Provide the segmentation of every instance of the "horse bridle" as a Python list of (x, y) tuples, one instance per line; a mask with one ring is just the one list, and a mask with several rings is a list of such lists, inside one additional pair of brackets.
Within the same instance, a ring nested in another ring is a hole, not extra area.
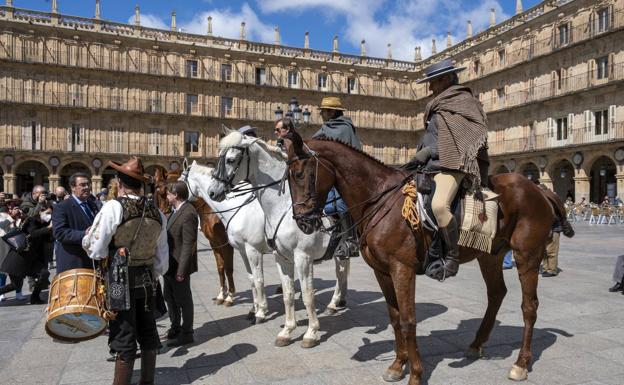
[(255, 141), (246, 146), (233, 146), (227, 149), (235, 149), (240, 150), (242, 154), (237, 163), (232, 174), (229, 176), (227, 176), (226, 171), (226, 159), (227, 151), (220, 155), (218, 160), (217, 167), (213, 173), (213, 178), (219, 182), (223, 183), (230, 191), (234, 191), (235, 187), (234, 186), (233, 181), (236, 176), (241, 165), (244, 157), (246, 156), (247, 160), (247, 174), (244, 179), (247, 183), (249, 176), (249, 168), (250, 164), (249, 147), (255, 143)]

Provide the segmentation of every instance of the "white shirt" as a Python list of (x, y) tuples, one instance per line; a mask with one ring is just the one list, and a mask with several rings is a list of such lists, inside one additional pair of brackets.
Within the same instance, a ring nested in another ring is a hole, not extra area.
[[(109, 245), (112, 240), (119, 225), (123, 219), (123, 209), (120, 203), (116, 200), (110, 200), (105, 203), (95, 218), (92, 226), (83, 239), (82, 244), (83, 248), (88, 254), (90, 258), (97, 260), (105, 259), (109, 253)], [(162, 224), (152, 268), (156, 277), (162, 276), (169, 269), (169, 261), (167, 235), (167, 218), (159, 211)], [(139, 197), (134, 195), (126, 195), (131, 199), (139, 199)]]

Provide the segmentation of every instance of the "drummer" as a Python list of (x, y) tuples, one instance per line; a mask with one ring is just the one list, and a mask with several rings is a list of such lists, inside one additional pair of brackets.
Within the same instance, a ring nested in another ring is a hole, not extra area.
[(138, 343), (141, 348), (141, 384), (153, 384), (157, 351), (160, 343), (152, 308), (154, 291), (157, 279), (168, 270), (168, 250), (166, 226), (166, 218), (156, 207), (143, 196), (143, 184), (149, 180), (144, 175), (144, 169), (140, 159), (133, 156), (124, 165), (109, 161), (109, 166), (117, 171), (119, 183), (118, 198), (106, 202), (94, 222), (93, 234), (89, 248), (89, 256), (94, 259), (104, 259), (115, 254), (116, 250), (123, 247), (128, 249), (128, 279), (130, 286), (130, 310), (118, 311), (115, 320), (111, 321), (109, 341), (110, 349), (116, 355), (115, 370), (113, 385), (130, 385)]

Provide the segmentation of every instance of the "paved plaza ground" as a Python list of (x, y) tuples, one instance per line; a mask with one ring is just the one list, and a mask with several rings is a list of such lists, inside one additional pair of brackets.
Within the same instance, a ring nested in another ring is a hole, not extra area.
[[(360, 258), (353, 260), (349, 282), (348, 309), (336, 315), (320, 317), (322, 339), (320, 345), (311, 349), (302, 349), (299, 344), (307, 323), (299, 294), (297, 298), (297, 318), (301, 320), (295, 334), (298, 340), (288, 347), (277, 348), (272, 344), (283, 322), (283, 308), (281, 296), (273, 294), (279, 282), (273, 257), (265, 257), (265, 279), (270, 295), (270, 321), (252, 326), (245, 317), (251, 305), (251, 296), (240, 258), (236, 259), (236, 281), (239, 291), (236, 305), (230, 308), (214, 305), (212, 299), (217, 291), (217, 276), (213, 257), (209, 251), (200, 252), (200, 272), (194, 275), (192, 284), (195, 301), (195, 345), (179, 348), (168, 348), (158, 357), (157, 384), (352, 384), (362, 385), (383, 383), (380, 376), (393, 358), (393, 332), (389, 326), (386, 308), (371, 269)], [(561, 275), (553, 278), (540, 278), (539, 287), (540, 304), (533, 342), (534, 363), (527, 383), (544, 385), (569, 384), (624, 385), (624, 295), (608, 293), (615, 256), (624, 253), (624, 225), (617, 226), (577, 224), (575, 239), (562, 238), (560, 261)], [(424, 384), (512, 384), (505, 376), (516, 358), (522, 333), (519, 284), (516, 269), (504, 271), (509, 292), (499, 313), (497, 325), (485, 349), (486, 359), (471, 362), (463, 358), (463, 353), (473, 338), (485, 309), (486, 294), (477, 263), (462, 265), (459, 276), (441, 284), (423, 276), (417, 279), (418, 344), (425, 363)], [(0, 384), (111, 384), (114, 364), (106, 361), (108, 353), (105, 336), (78, 344), (55, 343), (44, 333), (43, 320), (45, 306), (19, 304), (11, 298), (0, 305)], [(315, 266), (316, 305), (320, 314), (331, 297), (334, 283), (332, 262)], [(168, 326), (168, 320), (160, 320), (158, 332), (164, 332)], [(135, 381), (139, 374), (138, 363), (135, 367)]]

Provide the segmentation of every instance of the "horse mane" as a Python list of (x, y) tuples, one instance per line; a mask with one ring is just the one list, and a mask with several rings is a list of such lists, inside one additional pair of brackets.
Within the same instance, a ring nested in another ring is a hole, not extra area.
[(367, 158), (372, 160), (378, 164), (387, 168), (394, 169), (375, 157), (355, 147), (348, 143), (336, 138), (331, 138), (323, 135), (312, 139), (313, 140), (333, 142), (339, 143), (356, 152), (363, 155)]
[[(221, 139), (219, 146), (220, 154), (224, 153), (231, 148), (237, 146), (242, 146), (245, 139), (248, 138), (237, 131), (231, 131), (228, 135)], [(263, 140), (258, 138), (253, 138), (253, 142), (261, 146), (265, 150), (273, 157), (281, 161), (286, 161), (287, 157), (285, 153), (278, 147), (269, 144)], [(247, 146), (248, 146), (252, 143), (248, 143)]]
[(197, 166), (192, 168), (199, 174), (200, 174), (208, 176), (212, 176), (212, 174), (213, 170), (215, 169), (209, 166), (198, 164), (200, 163), (195, 163), (195, 166)]

